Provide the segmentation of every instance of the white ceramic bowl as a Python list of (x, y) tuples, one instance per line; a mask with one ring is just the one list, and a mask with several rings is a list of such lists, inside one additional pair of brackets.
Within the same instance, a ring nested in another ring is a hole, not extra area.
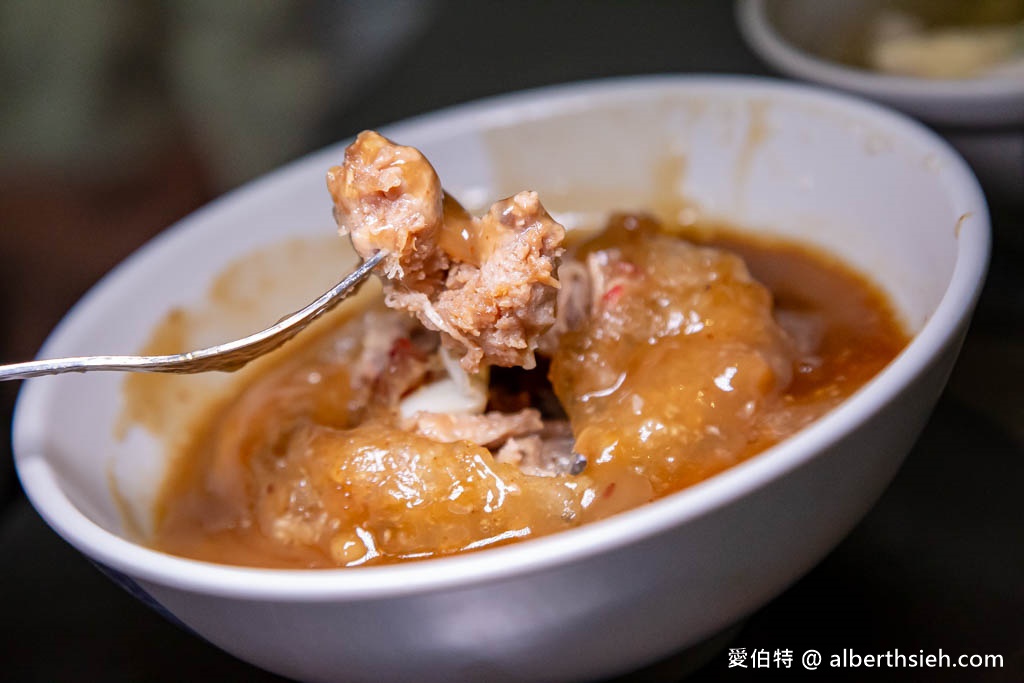
[(1024, 201), (1024, 78), (936, 80), (889, 75), (845, 65), (825, 57), (858, 32), (880, 7), (893, 5), (885, 0), (737, 0), (738, 24), (749, 45), (761, 58), (784, 74), (872, 98), (908, 113), (938, 128), (971, 163), (989, 190), (998, 194), (1000, 199), (1019, 204)]
[[(17, 467), (26, 492), (47, 522), (78, 549), (217, 646), (266, 669), (303, 680), (576, 680), (623, 672), (709, 638), (765, 604), (820, 560), (866, 513), (890, 480), (930, 412), (955, 358), (983, 279), (989, 246), (988, 215), (980, 189), (964, 162), (936, 135), (900, 115), (847, 97), (765, 80), (715, 77), (647, 77), (554, 87), (457, 107), (383, 129), (388, 136), (423, 149), (452, 191), (468, 198), (497, 197), (531, 186), (558, 212), (644, 207), (671, 194), (686, 197), (705, 213), (824, 247), (871, 275), (888, 293), (916, 336), (895, 362), (839, 408), (791, 439), (699, 485), (615, 517), (558, 535), (457, 557), (393, 566), (350, 570), (284, 571), (220, 566), (168, 556), (129, 540), (110, 483), (112, 457), (145, 464), (115, 472), (123, 494), (144, 506), (163, 470), (159, 443), (137, 434), (120, 444), (112, 435), (121, 400), (121, 376), (99, 375), (36, 379), (26, 385), (16, 410), (14, 433)], [(194, 305), (217, 272), (236, 255), (291, 235), (326, 234), (333, 230), (323, 172), (342, 158), (343, 142), (307, 157), (221, 199), (170, 229), (105, 278), (64, 320), (41, 352), (47, 356), (138, 348), (158, 318), (174, 305)]]

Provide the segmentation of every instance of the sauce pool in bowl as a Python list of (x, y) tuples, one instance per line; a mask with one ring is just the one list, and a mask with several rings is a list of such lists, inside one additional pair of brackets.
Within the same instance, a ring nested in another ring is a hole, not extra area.
[[(646, 216), (619, 215), (599, 234), (573, 247), (562, 265), (563, 305), (582, 307), (535, 369), (491, 368), (486, 431), (463, 414), (420, 413), (404, 420), (380, 404), (413, 394), (430, 380), (424, 368), (436, 344), (400, 314), (372, 303), (354, 311), (233, 391), (193, 429), (159, 497), (154, 547), (177, 555), (221, 563), (280, 568), (320, 568), (410, 561), (512, 543), (570, 528), (646, 503), (703, 480), (786, 438), (836, 406), (891, 361), (908, 340), (887, 299), (871, 282), (831, 256), (792, 242), (754, 237), (721, 225), (691, 227), (684, 236)], [(567, 275), (585, 264), (593, 271), (580, 303), (568, 302), (574, 285)], [(578, 472), (565, 465), (571, 457), (583, 458)], [(388, 357), (374, 365), (374, 347)]]

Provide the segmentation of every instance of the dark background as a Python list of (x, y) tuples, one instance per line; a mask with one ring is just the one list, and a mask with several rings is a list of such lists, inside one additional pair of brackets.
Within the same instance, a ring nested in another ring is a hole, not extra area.
[[(255, 132), (232, 149), (215, 151), (206, 143), (221, 129), (204, 123), (202, 88), (181, 87), (181, 74), (203, 73), (202, 50), (175, 58), (172, 3), (128, 4), (111, 34), (120, 46), (94, 83), (99, 104), (80, 116), (71, 97), (63, 114), (87, 139), (116, 142), (123, 131), (141, 129), (134, 147), (113, 154), (68, 145), (51, 154), (0, 154), (0, 362), (30, 358), (59, 318), (104, 272), (173, 221), (231, 187), (281, 162), (368, 128), (474, 98), (558, 82), (630, 74), (704, 72), (771, 74), (742, 43), (729, 2), (706, 0), (685, 2), (378, 2), (378, 11), (415, 14), (391, 48), (354, 68), (337, 62), (338, 44), (359, 55), (377, 40), (345, 11), (372, 9), (373, 3), (354, 3), (343, 11), (326, 3), (278, 3), (279, 16), (249, 23), (213, 17), (238, 31), (237, 64), (297, 49), (319, 66), (290, 81), (304, 98), (291, 137)], [(932, 418), (900, 473), (873, 511), (831, 555), (787, 592), (750, 618), (731, 646), (773, 649), (872, 652), (998, 653), (1007, 661), (1004, 670), (825, 670), (792, 674), (827, 681), (1024, 681), (1024, 399), (1024, 219), (1018, 209), (994, 201), (995, 237), (991, 273), (960, 360)], [(280, 680), (232, 658), (164, 620), (115, 586), (44, 525), (26, 501), (15, 480), (6, 436), (0, 468), (0, 646), (0, 679), (16, 681), (77, 681)], [(21, 20), (41, 26), (38, 46), (0, 49), (6, 101), (0, 107), (4, 127), (19, 114), (17, 96), (39, 97), (25, 78), (49, 74), (58, 93), (76, 81), (76, 72), (35, 66), (46, 50), (63, 50), (60, 36), (83, 33), (71, 4), (0, 2), (0, 38), (19, 32)], [(279, 105), (251, 97), (244, 73), (223, 70), (220, 86), (232, 110), (232, 86), (251, 113)], [(772, 672), (729, 669), (724, 651), (690, 680), (761, 680)], [(678, 663), (670, 659), (630, 679), (678, 681)], [(133, 124), (117, 117), (125, 92), (151, 108)], [(18, 385), (0, 384), (0, 417), (8, 427)], [(220, 116), (227, 125), (247, 115), (243, 107)]]

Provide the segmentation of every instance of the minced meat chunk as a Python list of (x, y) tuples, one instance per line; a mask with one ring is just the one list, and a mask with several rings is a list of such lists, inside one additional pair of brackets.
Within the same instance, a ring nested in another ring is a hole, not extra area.
[(565, 229), (548, 215), (534, 192), (522, 192), (494, 204), (484, 217), (472, 217), (452, 198), (444, 195), (436, 172), (416, 149), (397, 145), (374, 132), (362, 132), (346, 151), (344, 165), (328, 172), (328, 185), (335, 204), (335, 215), (341, 233), (350, 235), (356, 251), (365, 259), (381, 249), (388, 254), (383, 264), (387, 305), (413, 313), (427, 328), (443, 332), (445, 345), (459, 353), (461, 366), (468, 372), (475, 372), (483, 365), (535, 367), (534, 353), (542, 337), (555, 321), (557, 275)]
[(449, 264), (447, 256), (437, 248), (443, 213), (443, 193), (438, 176), (426, 158), (415, 148), (396, 145), (374, 131), (364, 131), (346, 150), (343, 166), (332, 167), (327, 173), (327, 184), (334, 203), (334, 213), (341, 235), (350, 235), (355, 251), (365, 259), (380, 250), (388, 254), (381, 267), (388, 278), (401, 282), (407, 287), (428, 291), (439, 288)]

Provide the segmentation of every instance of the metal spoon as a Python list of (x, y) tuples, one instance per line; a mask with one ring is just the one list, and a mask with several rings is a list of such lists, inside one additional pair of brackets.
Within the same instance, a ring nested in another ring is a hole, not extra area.
[(285, 317), (270, 327), (241, 339), (210, 347), (181, 354), (156, 356), (88, 356), (34, 361), (0, 365), (0, 381), (74, 372), (106, 371), (153, 372), (188, 374), (212, 371), (235, 371), (256, 358), (278, 348), (353, 293), (385, 256), (384, 252), (377, 252), (341, 281), (306, 307)]

